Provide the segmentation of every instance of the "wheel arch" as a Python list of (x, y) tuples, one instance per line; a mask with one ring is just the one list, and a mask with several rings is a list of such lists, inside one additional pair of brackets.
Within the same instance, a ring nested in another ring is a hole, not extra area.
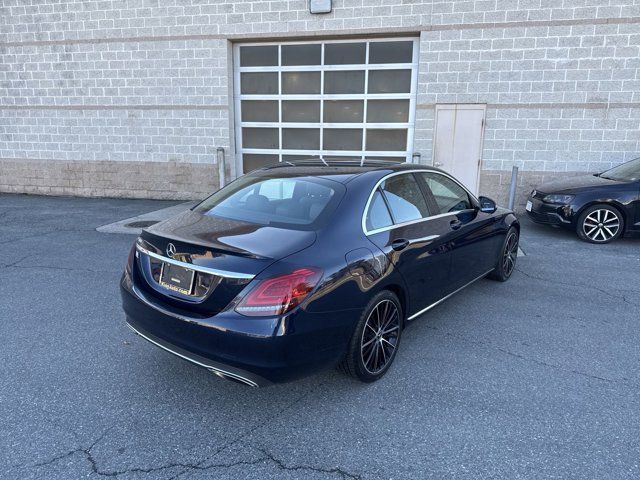
[(408, 309), (409, 303), (408, 296), (404, 288), (400, 284), (396, 283), (391, 283), (384, 286), (381, 290), (387, 290), (395, 294), (399, 298), (401, 309), (402, 307), (403, 324), (405, 324), (405, 321), (408, 316)]

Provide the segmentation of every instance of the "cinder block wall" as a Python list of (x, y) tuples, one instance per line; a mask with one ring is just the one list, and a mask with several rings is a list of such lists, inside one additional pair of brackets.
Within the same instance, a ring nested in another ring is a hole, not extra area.
[(0, 11), (0, 191), (163, 198), (196, 198), (217, 187), (216, 147), (225, 148), (233, 175), (234, 158), (230, 43), (235, 41), (351, 35), (420, 34), (420, 61), (415, 146), (425, 163), (431, 163), (435, 104), (442, 103), (487, 103), (487, 115), (480, 190), (504, 199), (512, 164), (521, 167), (520, 198), (538, 180), (598, 170), (640, 155), (640, 6), (636, 0), (478, 0), (474, 1), (334, 0), (331, 15), (309, 15), (307, 0), (270, 1), (240, 0), (165, 0), (35, 1), (5, 0)]

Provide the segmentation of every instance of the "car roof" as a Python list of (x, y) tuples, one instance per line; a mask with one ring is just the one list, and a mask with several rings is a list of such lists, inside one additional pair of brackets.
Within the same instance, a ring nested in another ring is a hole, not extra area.
[(375, 159), (353, 160), (331, 159), (326, 157), (322, 159), (312, 159), (280, 162), (251, 172), (253, 174), (293, 176), (305, 175), (329, 178), (345, 183), (364, 173), (372, 171), (397, 172), (408, 170), (441, 171), (436, 168), (424, 165), (406, 162), (402, 163)]

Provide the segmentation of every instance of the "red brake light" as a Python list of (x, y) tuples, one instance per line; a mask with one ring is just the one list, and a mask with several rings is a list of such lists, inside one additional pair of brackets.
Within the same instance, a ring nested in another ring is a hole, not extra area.
[(263, 280), (244, 297), (234, 309), (239, 313), (249, 316), (266, 316), (283, 314), (298, 306), (317, 284), (321, 277), (321, 273), (318, 269), (302, 268), (287, 274)]

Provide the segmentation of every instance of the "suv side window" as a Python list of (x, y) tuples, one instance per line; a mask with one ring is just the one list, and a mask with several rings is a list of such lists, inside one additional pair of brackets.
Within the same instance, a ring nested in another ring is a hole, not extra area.
[(425, 198), (413, 174), (407, 173), (406, 174), (396, 175), (385, 180), (380, 187), (383, 192), (395, 224), (398, 224), (420, 219), (430, 215)]
[(444, 175), (432, 172), (419, 173), (424, 179), (427, 186), (430, 190), (441, 213), (446, 213), (470, 209), (472, 208), (472, 204), (466, 190), (455, 181)]

